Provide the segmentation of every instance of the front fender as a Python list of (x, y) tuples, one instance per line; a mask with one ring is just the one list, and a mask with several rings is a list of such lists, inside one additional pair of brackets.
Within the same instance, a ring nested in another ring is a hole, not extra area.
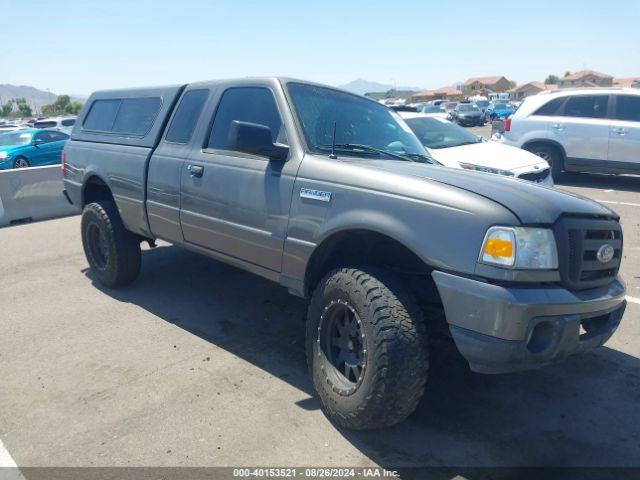
[[(426, 264), (436, 269), (464, 273), (472, 275), (485, 233), (489, 227), (497, 224), (512, 225), (520, 223), (514, 214), (500, 204), (468, 191), (437, 182), (377, 170), (346, 162), (336, 162), (306, 157), (294, 187), (288, 231), (285, 239), (282, 274), (295, 279), (304, 279), (307, 265), (315, 249), (333, 235), (350, 230), (365, 230), (384, 235), (398, 242), (411, 251)], [(300, 194), (303, 189), (316, 190), (330, 194), (330, 200), (301, 198)], [(403, 195), (390, 192), (399, 190), (399, 182), (402, 186)], [(323, 176), (323, 181), (311, 179), (311, 175), (317, 178)]]

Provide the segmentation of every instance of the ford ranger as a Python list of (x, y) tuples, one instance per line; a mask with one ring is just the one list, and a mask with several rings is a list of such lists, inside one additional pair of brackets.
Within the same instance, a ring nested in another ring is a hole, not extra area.
[(309, 372), (325, 413), (340, 425), (360, 429), (392, 425), (406, 418), (416, 407), (425, 389), (430, 355), (428, 337), (447, 334), (474, 372), (496, 373), (535, 368), (602, 345), (616, 330), (625, 308), (625, 283), (618, 277), (623, 241), (618, 215), (601, 204), (557, 189), (492, 174), (450, 169), (435, 163), (399, 115), (377, 102), (329, 87), (292, 79), (253, 78), (151, 88), (93, 92), (81, 112), (63, 154), (64, 191), (72, 203), (82, 208), (81, 236), (91, 273), (108, 288), (122, 287), (135, 279), (141, 267), (141, 243), (160, 239), (238, 267), (280, 283), (293, 294), (308, 299), (306, 344)]

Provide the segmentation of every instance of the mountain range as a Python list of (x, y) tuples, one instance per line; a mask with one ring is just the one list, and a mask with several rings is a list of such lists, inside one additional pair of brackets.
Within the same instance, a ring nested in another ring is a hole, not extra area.
[(391, 84), (385, 84), (361, 79), (357, 79), (337, 87), (360, 95), (372, 92), (385, 92), (395, 88), (399, 90), (422, 91), (424, 88), (412, 86), (399, 86), (395, 87)]
[[(58, 94), (51, 92), (40, 90), (32, 86), (4, 84), (0, 84), (0, 104), (3, 104), (10, 100), (18, 98), (25, 98), (28, 104), (35, 111), (39, 111), (43, 105), (52, 103), (57, 98)], [(84, 102), (87, 98), (79, 95), (71, 95), (71, 101), (77, 101)]]

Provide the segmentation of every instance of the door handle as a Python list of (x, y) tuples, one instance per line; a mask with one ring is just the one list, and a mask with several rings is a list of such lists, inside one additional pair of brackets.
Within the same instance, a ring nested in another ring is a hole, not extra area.
[(626, 135), (627, 131), (625, 128), (613, 128), (612, 131), (617, 134), (621, 136), (622, 136)]
[(204, 166), (198, 165), (193, 165), (191, 164), (187, 166), (188, 171), (189, 171), (191, 176), (194, 177), (198, 178), (202, 177), (204, 170)]
[(564, 126), (562, 124), (556, 123), (557, 124), (553, 124), (552, 127), (553, 128), (559, 131), (560, 131), (564, 130)]

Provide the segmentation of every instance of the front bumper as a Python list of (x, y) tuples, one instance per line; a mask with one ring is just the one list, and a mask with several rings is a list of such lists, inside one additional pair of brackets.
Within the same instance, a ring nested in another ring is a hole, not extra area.
[(535, 368), (561, 360), (569, 355), (591, 350), (605, 343), (618, 327), (626, 306), (624, 282), (618, 278), (608, 286), (581, 292), (572, 292), (559, 287), (521, 288), (509, 288), (441, 272), (433, 271), (432, 275), (442, 299), (447, 320), (453, 338), (459, 351), (469, 363), (471, 370), (482, 373), (502, 373)]

